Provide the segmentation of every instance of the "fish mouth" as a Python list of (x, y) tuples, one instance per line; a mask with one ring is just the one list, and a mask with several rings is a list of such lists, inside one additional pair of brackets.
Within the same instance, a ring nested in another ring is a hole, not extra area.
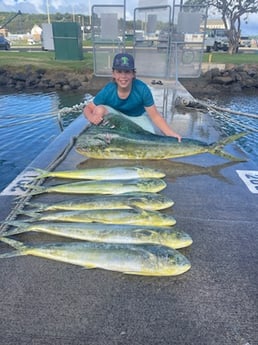
[[(190, 237), (189, 235), (189, 237), (175, 242), (172, 242), (170, 245), (171, 248), (178, 249), (184, 248), (188, 247), (192, 245), (193, 241)], [(169, 245), (168, 243), (167, 245)]]

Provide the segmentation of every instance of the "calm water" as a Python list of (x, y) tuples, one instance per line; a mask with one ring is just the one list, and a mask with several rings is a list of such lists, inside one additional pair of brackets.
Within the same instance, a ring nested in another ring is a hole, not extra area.
[[(238, 143), (247, 154), (256, 162), (258, 162), (258, 118), (253, 118), (241, 115), (230, 114), (228, 113), (223, 113), (222, 115), (218, 115), (218, 122), (223, 129), (226, 133), (231, 134), (235, 132), (240, 132), (245, 131), (249, 133), (243, 138), (239, 139)], [(252, 114), (258, 116), (258, 96), (257, 92), (253, 92), (249, 93), (243, 93), (236, 95), (226, 95), (214, 100), (216, 104), (221, 107), (230, 109), (234, 111), (243, 113)]]
[[(48, 93), (39, 92), (31, 94), (26, 93), (14, 94), (0, 94), (0, 148), (0, 191), (9, 183), (60, 133), (60, 129), (57, 118), (59, 110), (65, 107), (70, 107), (83, 102), (90, 96), (87, 94), (67, 94), (54, 92)], [(213, 100), (220, 106), (248, 113), (258, 114), (258, 100), (257, 95), (253, 94), (240, 95), (227, 97)], [(252, 158), (258, 161), (258, 148), (256, 143), (258, 142), (258, 120), (242, 117), (234, 117), (233, 117), (257, 130), (246, 137), (241, 139), (240, 145), (249, 153)], [(221, 125), (226, 132), (239, 131), (243, 130), (242, 126), (231, 125), (228, 120), (223, 117), (218, 116)], [(76, 115), (74, 113), (67, 115), (64, 119), (64, 125), (67, 126)]]
[[(76, 104), (84, 102), (88, 95), (68, 94), (54, 92), (48, 93), (40, 93), (29, 94), (27, 93), (13, 94), (0, 94), (0, 177), (0, 192), (9, 183), (61, 132), (57, 117), (59, 110), (65, 107), (71, 107)], [(68, 125), (72, 117), (77, 116), (73, 113), (72, 115), (67, 115), (64, 119), (64, 126)]]

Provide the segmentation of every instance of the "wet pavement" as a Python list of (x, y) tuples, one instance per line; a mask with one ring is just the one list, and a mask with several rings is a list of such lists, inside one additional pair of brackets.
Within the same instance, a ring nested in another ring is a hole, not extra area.
[[(7, 345), (49, 345), (89, 345), (166, 345), (254, 345), (258, 344), (258, 250), (258, 207), (257, 196), (258, 170), (257, 163), (249, 160), (235, 143), (226, 147), (226, 151), (247, 158), (247, 162), (229, 162), (219, 157), (207, 154), (178, 159), (159, 161), (142, 161), (137, 164), (158, 168), (166, 173), (167, 187), (161, 192), (175, 201), (174, 206), (161, 212), (174, 216), (177, 222), (176, 226), (191, 235), (193, 243), (190, 247), (180, 250), (191, 262), (192, 268), (182, 275), (174, 277), (149, 277), (128, 275), (99, 269), (86, 270), (81, 267), (30, 256), (17, 257), (0, 260), (0, 284), (1, 288), (0, 307), (0, 343)], [(15, 182), (0, 194), (1, 220), (15, 217), (16, 195), (22, 193), (21, 182), (30, 178), (31, 167), (45, 168), (56, 160), (57, 170), (119, 165), (136, 165), (134, 161), (89, 160), (71, 149), (64, 160), (60, 160), (60, 155), (70, 142), (70, 138), (77, 135), (86, 124), (84, 117), (80, 117), (19, 176)], [(174, 129), (187, 136), (201, 138), (208, 142), (218, 138), (218, 133), (208, 115), (187, 111), (180, 113), (175, 112), (171, 118)], [(13, 237), (25, 242), (58, 241), (58, 237), (27, 232)], [(54, 194), (35, 196), (35, 200), (53, 201), (64, 198)], [(0, 243), (0, 254), (11, 248)], [(164, 93), (162, 88), (155, 91)]]

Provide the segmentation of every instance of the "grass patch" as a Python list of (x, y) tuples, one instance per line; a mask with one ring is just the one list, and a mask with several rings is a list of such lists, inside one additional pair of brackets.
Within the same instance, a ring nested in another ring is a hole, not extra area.
[[(40, 68), (44, 68), (50, 71), (64, 71), (78, 73), (82, 73), (88, 70), (93, 70), (93, 53), (83, 53), (83, 60), (55, 60), (55, 52), (45, 51), (30, 51), (22, 52), (9, 50), (11, 51), (0, 51), (0, 68), (11, 68), (14, 70), (21, 70), (28, 65), (35, 69)], [(211, 52), (211, 63), (224, 64), (258, 64), (258, 53), (241, 53), (232, 55), (222, 52)], [(203, 62), (209, 62), (210, 53), (203, 53)]]
[(83, 60), (56, 60), (54, 52), (45, 51), (33, 52), (0, 51), (0, 67), (5, 68), (12, 68), (15, 70), (19, 70), (26, 66), (30, 65), (33, 68), (44, 68), (51, 71), (51, 70), (55, 71), (59, 70), (71, 72), (75, 72), (80, 73), (86, 70), (93, 69), (93, 58), (92, 53), (84, 53)]
[(244, 64), (258, 64), (258, 50), (257, 53), (240, 53), (232, 55), (228, 54), (229, 53), (216, 52), (208, 53), (204, 53), (203, 60), (203, 62), (207, 62), (209, 61), (210, 53), (211, 55), (211, 63), (226, 64), (237, 64), (235, 65)]

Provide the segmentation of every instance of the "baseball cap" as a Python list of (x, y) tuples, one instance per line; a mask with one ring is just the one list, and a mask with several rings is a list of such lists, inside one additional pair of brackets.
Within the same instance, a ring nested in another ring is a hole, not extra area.
[(134, 59), (132, 55), (125, 53), (120, 53), (116, 55), (115, 55), (112, 68), (114, 69), (121, 70), (133, 70), (135, 69), (134, 64)]

